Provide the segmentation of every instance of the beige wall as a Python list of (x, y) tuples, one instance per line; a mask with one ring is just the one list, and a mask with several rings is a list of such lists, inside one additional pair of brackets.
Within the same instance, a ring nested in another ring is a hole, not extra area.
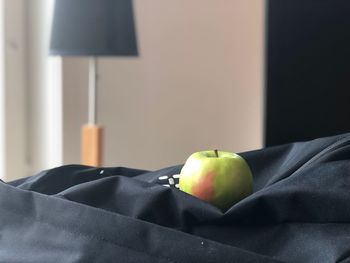
[[(99, 63), (99, 100), (98, 113), (99, 123), (105, 126), (104, 166), (123, 166), (152, 169), (183, 163), (191, 152), (200, 150), (217, 148), (223, 150), (239, 152), (262, 147), (263, 113), (263, 69), (264, 1), (258, 0), (178, 0), (174, 1), (154, 0), (134, 0), (140, 58), (100, 58)], [(88, 62), (86, 58), (65, 58), (63, 62), (64, 112), (64, 163), (78, 163), (80, 146), (80, 125), (87, 121), (87, 106)]]

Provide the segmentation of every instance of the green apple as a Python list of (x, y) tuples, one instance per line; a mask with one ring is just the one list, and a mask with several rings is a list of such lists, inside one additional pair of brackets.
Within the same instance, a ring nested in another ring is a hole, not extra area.
[(253, 190), (253, 179), (251, 171), (247, 163), (242, 157), (235, 153), (213, 150), (211, 151), (204, 151), (193, 153), (187, 160), (180, 173), (179, 184), (180, 190), (197, 197), (214, 205), (223, 210), (226, 210), (237, 202), (251, 194)]

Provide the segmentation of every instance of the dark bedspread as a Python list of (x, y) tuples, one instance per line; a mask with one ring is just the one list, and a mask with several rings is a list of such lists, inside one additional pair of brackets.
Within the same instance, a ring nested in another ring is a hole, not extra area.
[(8, 183), (0, 182), (0, 262), (154, 262), (350, 262), (350, 133), (342, 135), (241, 153), (252, 169), (254, 177), (254, 193), (224, 212), (175, 188), (171, 188), (160, 185), (158, 177), (180, 173), (181, 165), (152, 172), (126, 168), (93, 168), (77, 165), (69, 165), (46, 171), (31, 177)]

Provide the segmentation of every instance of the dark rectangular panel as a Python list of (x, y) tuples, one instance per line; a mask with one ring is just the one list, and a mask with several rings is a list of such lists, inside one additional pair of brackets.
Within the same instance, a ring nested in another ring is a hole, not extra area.
[(350, 1), (340, 0), (269, 0), (267, 6), (267, 70), (266, 101), (265, 146), (270, 146), (289, 142), (306, 140), (350, 131)]

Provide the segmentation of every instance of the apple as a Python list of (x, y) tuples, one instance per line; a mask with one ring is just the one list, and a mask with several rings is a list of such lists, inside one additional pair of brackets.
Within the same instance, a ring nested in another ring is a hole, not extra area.
[(180, 172), (179, 185), (179, 189), (200, 199), (208, 202), (223, 210), (226, 210), (239, 201), (249, 195), (253, 192), (253, 179), (251, 171), (247, 163), (242, 157), (235, 153), (213, 150), (209, 151), (204, 151), (193, 153), (187, 160)]

